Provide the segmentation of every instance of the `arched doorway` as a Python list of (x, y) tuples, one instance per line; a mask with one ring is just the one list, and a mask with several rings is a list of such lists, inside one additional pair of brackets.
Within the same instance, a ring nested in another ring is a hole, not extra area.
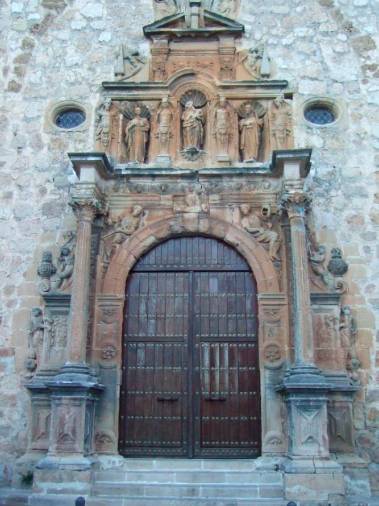
[(199, 236), (190, 236), (170, 239), (153, 248), (137, 262), (128, 278), (124, 319), (122, 383), (120, 401), (119, 452), (126, 456), (239, 457), (257, 457), (260, 453), (260, 394), (258, 352), (256, 286), (255, 281), (247, 263), (233, 248), (218, 240)]

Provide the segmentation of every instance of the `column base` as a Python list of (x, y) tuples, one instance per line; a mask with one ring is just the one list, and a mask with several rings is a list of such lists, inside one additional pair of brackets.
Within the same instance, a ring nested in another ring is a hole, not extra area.
[(96, 458), (92, 457), (87, 457), (80, 455), (54, 456), (46, 456), (36, 464), (36, 469), (43, 470), (60, 470), (83, 471), (90, 470), (96, 462)]

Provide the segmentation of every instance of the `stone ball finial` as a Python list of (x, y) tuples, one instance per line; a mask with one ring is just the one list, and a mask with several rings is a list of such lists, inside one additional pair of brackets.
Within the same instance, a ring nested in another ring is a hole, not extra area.
[(342, 252), (340, 248), (333, 248), (331, 251), (331, 258), (329, 262), (327, 267), (329, 272), (333, 275), (336, 276), (342, 276), (346, 273), (348, 269), (348, 265), (344, 260), (342, 257)]

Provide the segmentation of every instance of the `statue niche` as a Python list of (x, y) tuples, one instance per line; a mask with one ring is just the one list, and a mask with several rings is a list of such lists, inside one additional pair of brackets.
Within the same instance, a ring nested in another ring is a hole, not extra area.
[(124, 135), (123, 139), (126, 150), (126, 162), (134, 164), (142, 164), (146, 162), (148, 152), (150, 125), (150, 111), (144, 104), (138, 103), (133, 104), (127, 103), (120, 109), (127, 123), (123, 133)]
[(207, 99), (204, 94), (198, 91), (189, 91), (183, 95), (180, 101), (183, 108), (181, 116), (182, 153), (185, 159), (192, 161), (197, 159), (204, 153), (205, 135), (206, 113), (205, 108), (207, 104)]
[(170, 163), (171, 159), (170, 155), (172, 147), (172, 140), (174, 136), (173, 129), (174, 131), (174, 113), (172, 105), (171, 105), (168, 97), (164, 97), (161, 102), (156, 113), (156, 131), (155, 138), (157, 139), (158, 147), (158, 152), (157, 161)]
[(244, 102), (239, 109), (239, 115), (240, 119), (239, 124), (240, 140), (239, 144), (241, 156), (241, 160), (244, 162), (255, 162), (262, 161), (264, 152), (264, 136), (266, 132), (264, 118), (266, 114), (265, 108), (258, 102)]
[(292, 112), (291, 106), (289, 101), (285, 100), (284, 96), (281, 95), (272, 101), (268, 108), (267, 114), (266, 129), (268, 135), (266, 135), (265, 150), (266, 155), (265, 158), (269, 157), (272, 151), (284, 149), (291, 149), (293, 146)]
[(234, 145), (237, 141), (234, 134), (238, 129), (238, 121), (235, 112), (233, 108), (223, 95), (221, 95), (213, 107), (211, 115), (211, 122), (210, 126), (214, 143), (214, 145), (211, 151), (215, 155), (217, 162), (229, 162), (237, 157), (238, 153), (237, 154)]

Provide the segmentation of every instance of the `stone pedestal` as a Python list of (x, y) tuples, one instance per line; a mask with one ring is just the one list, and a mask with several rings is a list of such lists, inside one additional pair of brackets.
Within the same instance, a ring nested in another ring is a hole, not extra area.
[(53, 381), (47, 382), (47, 386), (51, 392), (51, 413), (50, 442), (47, 457), (36, 466), (40, 469), (59, 469), (82, 470), (89, 469), (92, 464), (92, 456), (94, 452), (94, 421), (95, 403), (102, 389), (95, 376), (91, 375), (88, 368), (84, 366), (81, 369), (77, 366), (65, 365)]

